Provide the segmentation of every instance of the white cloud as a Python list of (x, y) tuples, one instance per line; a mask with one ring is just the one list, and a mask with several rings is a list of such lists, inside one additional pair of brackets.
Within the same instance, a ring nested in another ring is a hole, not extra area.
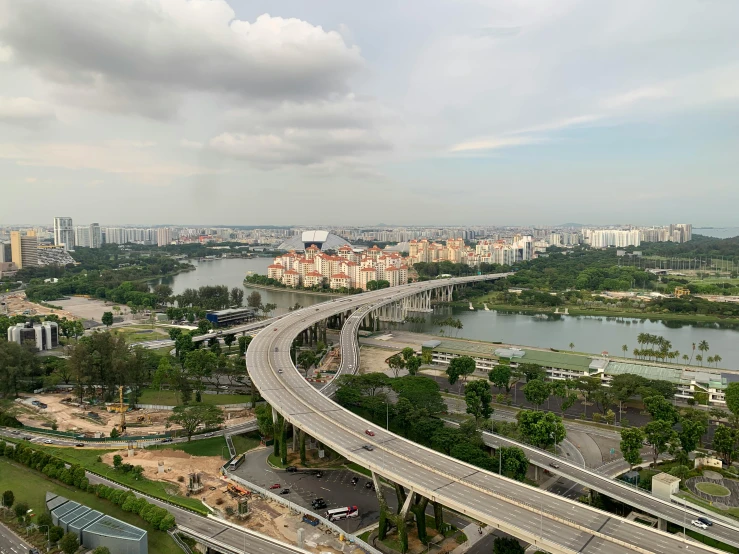
[(0, 122), (29, 127), (37, 127), (42, 124), (54, 119), (55, 116), (53, 108), (47, 104), (27, 97), (6, 97), (0, 96)]
[(197, 150), (203, 148), (203, 144), (202, 142), (194, 141), (186, 139), (181, 139), (180, 142), (180, 146), (187, 149)]
[(504, 137), (474, 140), (457, 144), (451, 147), (450, 153), (480, 150), (493, 150), (510, 147), (537, 144), (547, 142), (547, 138), (530, 136), (512, 136)]
[(136, 2), (125, 0), (97, 0), (86, 2), (46, 0), (0, 0), (6, 15), (0, 22), (0, 40), (11, 49), (16, 62), (33, 69), (46, 80), (54, 83), (57, 91), (65, 101), (112, 111), (134, 112), (155, 117), (169, 117), (174, 114), (181, 92), (200, 91), (267, 100), (318, 98), (348, 90), (347, 78), (364, 64), (359, 49), (346, 44), (341, 35), (298, 19), (261, 15), (253, 22), (238, 20), (230, 6), (223, 0), (144, 0)]

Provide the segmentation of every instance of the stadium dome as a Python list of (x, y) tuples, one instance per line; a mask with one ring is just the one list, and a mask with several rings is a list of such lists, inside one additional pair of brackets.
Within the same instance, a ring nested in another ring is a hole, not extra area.
[(321, 251), (332, 250), (337, 250), (341, 247), (346, 245), (351, 246), (347, 241), (340, 237), (327, 231), (319, 230), (303, 231), (302, 234), (295, 235), (281, 244), (277, 250), (282, 250), (291, 251), (289, 250), (303, 251), (311, 245), (317, 246)]

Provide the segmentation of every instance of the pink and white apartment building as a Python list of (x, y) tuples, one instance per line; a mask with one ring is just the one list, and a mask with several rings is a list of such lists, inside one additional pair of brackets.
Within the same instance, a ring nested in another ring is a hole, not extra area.
[(367, 282), (387, 279), (391, 287), (408, 283), (408, 268), (401, 256), (396, 253), (387, 253), (375, 246), (361, 253), (356, 252), (349, 246), (342, 246), (336, 255), (330, 255), (322, 252), (313, 244), (302, 254), (292, 251), (274, 258), (274, 263), (268, 267), (268, 277), (279, 281), (288, 286), (295, 287), (303, 286), (310, 287), (327, 283), (331, 289), (352, 288), (367, 289)]

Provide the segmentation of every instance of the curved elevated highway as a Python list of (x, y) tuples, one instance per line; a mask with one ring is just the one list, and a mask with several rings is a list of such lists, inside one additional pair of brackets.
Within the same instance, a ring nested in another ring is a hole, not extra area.
[[(643, 526), (480, 469), (421, 446), (373, 426), (374, 436), (364, 434), (369, 424), (324, 396), (300, 375), (290, 359), (290, 347), (294, 338), (305, 329), (331, 316), (356, 310), (371, 312), (435, 288), (504, 277), (509, 273), (422, 282), (334, 300), (294, 312), (260, 332), (252, 342), (247, 352), (247, 364), (252, 379), (262, 395), (284, 419), (348, 459), (417, 494), (492, 526), (552, 553), (590, 553), (604, 554), (630, 552), (673, 554), (680, 551), (704, 553), (718, 551), (697, 543), (685, 542), (679, 537)], [(352, 372), (358, 362), (358, 349), (355, 340), (342, 340), (341, 347), (347, 370)]]

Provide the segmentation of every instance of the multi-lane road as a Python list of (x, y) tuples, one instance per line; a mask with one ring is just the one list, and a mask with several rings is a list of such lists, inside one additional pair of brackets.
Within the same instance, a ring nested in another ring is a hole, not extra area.
[[(479, 469), (406, 440), (382, 429), (372, 428), (373, 436), (365, 434), (370, 424), (329, 400), (303, 379), (292, 363), (289, 353), (291, 342), (303, 329), (332, 315), (368, 306), (369, 310), (436, 287), (504, 276), (500, 274), (496, 276), (481, 276), (417, 283), (335, 300), (293, 312), (260, 332), (247, 350), (247, 362), (252, 380), (266, 400), (287, 420), (346, 457), (417, 493), (551, 552), (596, 552), (600, 554), (633, 551), (672, 554), (689, 546), (681, 538), (648, 528)], [(355, 338), (341, 343), (343, 362), (357, 367), (358, 352)], [(697, 544), (689, 544), (692, 552), (710, 552), (714, 550)]]

